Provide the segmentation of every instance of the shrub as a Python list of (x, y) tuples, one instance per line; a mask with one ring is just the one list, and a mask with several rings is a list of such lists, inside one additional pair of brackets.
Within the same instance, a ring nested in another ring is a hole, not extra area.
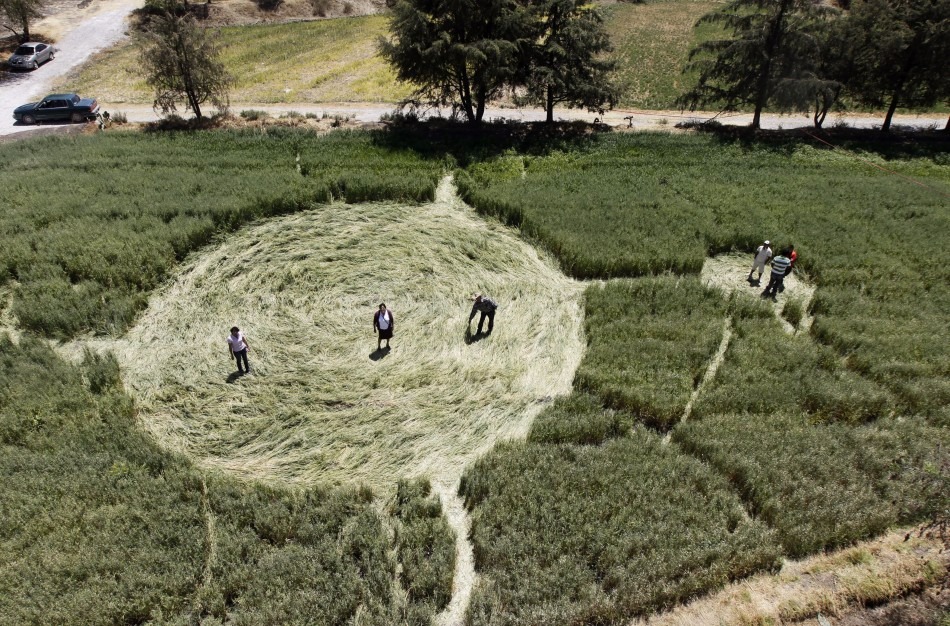
[(251, 109), (247, 110), (242, 110), (240, 113), (240, 117), (248, 121), (256, 121), (264, 119), (268, 117), (267, 112), (260, 110)]

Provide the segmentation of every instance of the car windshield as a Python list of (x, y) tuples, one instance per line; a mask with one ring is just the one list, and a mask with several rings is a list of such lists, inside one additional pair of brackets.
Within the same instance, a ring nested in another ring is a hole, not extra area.
[(16, 49), (14, 54), (22, 56), (26, 56), (34, 54), (34, 48), (29, 46), (21, 46)]
[(78, 103), (81, 99), (79, 95), (73, 94), (68, 98), (73, 104)]

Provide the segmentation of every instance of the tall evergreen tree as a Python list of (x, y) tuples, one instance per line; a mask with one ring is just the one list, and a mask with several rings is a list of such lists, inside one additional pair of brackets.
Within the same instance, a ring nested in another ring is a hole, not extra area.
[(617, 92), (610, 79), (616, 63), (604, 57), (612, 48), (599, 11), (586, 0), (536, 0), (529, 5), (536, 34), (528, 49), (527, 76), (524, 81), (529, 101), (540, 105), (545, 109), (547, 122), (553, 122), (553, 110), (556, 104), (566, 104), (571, 107), (599, 110), (613, 106)]
[(394, 68), (398, 78), (418, 85), (416, 97), (432, 104), (447, 105), (461, 109), (471, 123), (480, 123), (483, 117), (486, 103), (499, 94), (518, 72), (520, 52), (531, 32), (528, 10), (514, 0), (399, 0), (393, 7), (390, 27), (393, 38), (380, 44), (382, 54)]
[(819, 5), (813, 0), (733, 0), (724, 7), (705, 16), (696, 24), (716, 24), (732, 32), (728, 38), (705, 41), (692, 50), (687, 69), (699, 69), (699, 78), (696, 86), (679, 99), (680, 104), (693, 110), (701, 106), (712, 104), (721, 106), (723, 110), (735, 110), (744, 105), (751, 105), (754, 109), (752, 128), (759, 128), (762, 111), (781, 90), (791, 93), (802, 88), (804, 82), (812, 82), (818, 77), (812, 69), (819, 59), (819, 42), (816, 36), (816, 25), (830, 10)]
[(855, 0), (845, 28), (846, 48), (850, 54), (848, 68), (847, 92), (859, 102), (874, 107), (888, 107), (881, 130), (888, 131), (897, 107), (918, 108), (931, 106), (950, 97), (950, 0)]
[(145, 44), (140, 53), (146, 76), (146, 81), (156, 92), (154, 107), (165, 113), (176, 110), (176, 103), (184, 99), (198, 120), (202, 117), (201, 105), (209, 101), (220, 109), (227, 107), (229, 89), (232, 79), (218, 58), (218, 53), (213, 40), (204, 29), (198, 26), (189, 12), (183, 11), (173, 1), (165, 4), (165, 10), (151, 19), (144, 37)]

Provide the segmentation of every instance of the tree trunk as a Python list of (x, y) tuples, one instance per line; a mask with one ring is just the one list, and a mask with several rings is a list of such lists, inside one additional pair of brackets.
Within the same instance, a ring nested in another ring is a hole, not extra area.
[(460, 95), (462, 101), (462, 105), (469, 123), (475, 123), (476, 119), (475, 112), (473, 108), (472, 96), (470, 84), (466, 68), (463, 66), (460, 72), (462, 91)]
[(31, 37), (29, 27), (29, 17), (24, 17), (22, 21), (23, 31), (23, 37), (21, 43), (25, 43), (30, 41)]
[(486, 102), (486, 97), (485, 93), (483, 89), (479, 89), (476, 94), (477, 100), (477, 107), (475, 112), (475, 116), (474, 123), (477, 125), (481, 123), (483, 118)]
[(899, 91), (896, 91), (893, 96), (881, 128), (882, 132), (889, 132), (890, 127), (894, 113), (897, 107), (899, 96)]
[(549, 85), (547, 88), (546, 109), (546, 122), (550, 124), (553, 122), (554, 95), (552, 86)]

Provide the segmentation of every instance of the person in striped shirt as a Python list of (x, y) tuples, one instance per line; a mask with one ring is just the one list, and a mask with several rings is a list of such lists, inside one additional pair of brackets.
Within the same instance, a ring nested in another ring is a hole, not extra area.
[(785, 276), (787, 271), (791, 265), (791, 260), (788, 256), (792, 253), (788, 248), (784, 248), (771, 262), (771, 273), (769, 282), (766, 288), (762, 293), (762, 297), (768, 297), (775, 301), (777, 292), (782, 289)]

